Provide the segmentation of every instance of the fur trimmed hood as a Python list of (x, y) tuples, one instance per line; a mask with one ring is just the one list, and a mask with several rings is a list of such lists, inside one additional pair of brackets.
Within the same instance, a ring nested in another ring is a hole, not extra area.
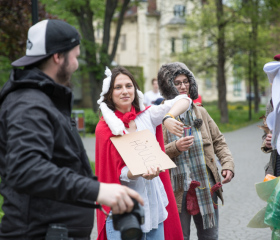
[(172, 99), (176, 97), (179, 93), (174, 84), (173, 81), (176, 77), (177, 76), (183, 74), (187, 76), (189, 80), (190, 83), (189, 88), (189, 94), (191, 99), (194, 100), (198, 98), (198, 89), (197, 84), (195, 78), (193, 74), (184, 63), (178, 62), (172, 62), (174, 63), (163, 64), (158, 73), (158, 79), (157, 77), (160, 92), (163, 97), (168, 100), (168, 99)]

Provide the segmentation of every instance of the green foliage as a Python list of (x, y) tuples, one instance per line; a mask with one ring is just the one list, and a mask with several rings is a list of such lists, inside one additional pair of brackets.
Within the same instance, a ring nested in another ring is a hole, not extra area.
[(251, 121), (247, 120), (249, 119), (248, 106), (246, 102), (242, 103), (229, 103), (228, 105), (229, 117), (229, 123), (224, 124), (220, 123), (220, 113), (218, 109), (216, 101), (211, 103), (205, 103), (203, 104), (206, 110), (207, 110), (209, 114), (218, 126), (221, 132), (230, 132), (260, 121), (260, 117), (265, 114), (265, 106), (261, 106), (260, 112), (258, 113), (252, 113), (252, 119)]
[(94, 175), (95, 173), (95, 162), (91, 161), (89, 161), (90, 163), (91, 168), (93, 172)]
[(11, 69), (11, 65), (9, 64), (11, 64), (10, 60), (6, 57), (4, 56), (0, 56), (0, 89), (9, 78), (9, 76)]
[[(73, 14), (71, 14), (71, 10), (74, 9), (79, 9), (82, 7), (86, 6), (86, 1), (84, 0), (38, 0), (43, 4), (44, 4), (47, 11), (55, 15), (59, 16), (60, 19), (62, 19), (66, 20), (69, 24), (78, 26), (77, 20)], [(91, 9), (94, 9), (94, 14), (95, 20), (99, 19), (102, 20), (104, 16), (105, 6), (105, 1), (103, 0), (90, 0), (90, 5)]]
[(135, 79), (139, 87), (142, 92), (144, 91), (144, 83), (145, 79), (144, 78), (143, 67), (129, 66), (124, 66), (133, 76)]
[(86, 133), (95, 133), (95, 129), (97, 124), (99, 120), (99, 114), (92, 111), (94, 110), (91, 109), (83, 109), (85, 112), (85, 121), (86, 129)]
[[(12, 1), (0, 1), (0, 52), (0, 56), (4, 56), (8, 57), (12, 61), (24, 55), (26, 47), (27, 33), (29, 28), (32, 24), (31, 19), (31, 0), (14, 0)], [(38, 3), (38, 21), (49, 18), (55, 18), (46, 12), (42, 4)]]

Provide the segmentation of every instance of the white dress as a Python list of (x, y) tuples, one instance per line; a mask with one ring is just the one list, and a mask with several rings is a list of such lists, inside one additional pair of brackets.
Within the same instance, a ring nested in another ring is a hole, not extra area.
[[(126, 165), (121, 172), (120, 178), (121, 184), (133, 189), (139, 193), (144, 200), (145, 222), (141, 227), (143, 232), (148, 232), (153, 229), (157, 229), (159, 224), (163, 222), (167, 218), (168, 214), (166, 210), (166, 206), (168, 205), (168, 199), (162, 182), (159, 176), (151, 180), (147, 180), (142, 177), (132, 180), (127, 177), (127, 174), (129, 170)], [(156, 131), (156, 127), (162, 123), (162, 120), (165, 114), (169, 112), (174, 103), (179, 100), (184, 98), (189, 100), (191, 105), (192, 100), (185, 95), (180, 95), (175, 98), (171, 100), (165, 100), (164, 104), (158, 105), (154, 105), (136, 117), (135, 122), (138, 131), (149, 129), (155, 136)]]

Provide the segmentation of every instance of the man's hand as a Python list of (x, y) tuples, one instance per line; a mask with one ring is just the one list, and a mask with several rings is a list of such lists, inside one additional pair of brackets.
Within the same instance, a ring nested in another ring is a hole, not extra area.
[(143, 207), (144, 203), (144, 202), (140, 195), (135, 191), (134, 190), (122, 185), (118, 184), (112, 184), (100, 183), (99, 194), (98, 192), (97, 202), (104, 205), (111, 207), (113, 215), (114, 214), (121, 214), (125, 212), (131, 212), (134, 206), (133, 202), (131, 198), (132, 198), (136, 199)]
[(181, 151), (187, 151), (191, 145), (193, 145), (194, 140), (194, 136), (185, 136), (187, 137), (183, 137), (176, 141), (176, 147), (179, 151), (183, 152)]
[(222, 176), (225, 178), (222, 182), (222, 184), (225, 184), (230, 182), (233, 176), (233, 175), (232, 171), (228, 170), (223, 170), (222, 172)]
[(265, 141), (266, 141), (266, 146), (265, 144), (266, 148), (272, 148), (271, 143), (272, 138), (272, 134), (267, 134)]
[(183, 123), (180, 122), (175, 119), (171, 118), (167, 118), (164, 122), (164, 126), (168, 129), (169, 132), (179, 137), (181, 137), (183, 133)]

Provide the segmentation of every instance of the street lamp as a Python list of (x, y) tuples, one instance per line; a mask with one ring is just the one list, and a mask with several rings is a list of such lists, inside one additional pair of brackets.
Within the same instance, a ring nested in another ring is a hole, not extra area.
[(38, 0), (32, 0), (32, 25), (36, 24), (38, 21)]

